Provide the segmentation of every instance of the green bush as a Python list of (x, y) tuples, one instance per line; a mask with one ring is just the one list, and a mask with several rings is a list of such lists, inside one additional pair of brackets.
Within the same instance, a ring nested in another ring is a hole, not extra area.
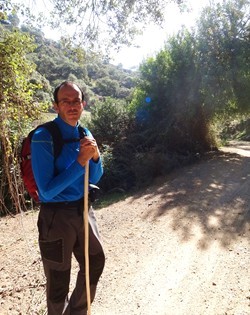
[(130, 128), (131, 122), (131, 116), (127, 106), (124, 101), (111, 98), (108, 97), (96, 102), (95, 104), (91, 106), (91, 120), (90, 127), (96, 138), (100, 144), (111, 145), (121, 141), (125, 138)]

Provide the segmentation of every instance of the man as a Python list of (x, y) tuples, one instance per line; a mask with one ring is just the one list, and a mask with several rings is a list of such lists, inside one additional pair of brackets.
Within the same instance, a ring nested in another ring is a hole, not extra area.
[[(60, 154), (56, 160), (54, 158), (52, 137), (47, 129), (40, 127), (33, 135), (31, 144), (33, 173), (38, 187), (39, 196), (41, 203), (38, 221), (39, 243), (46, 279), (47, 301), (48, 315), (87, 315), (87, 305), (85, 277), (84, 239), (83, 208), (84, 182), (85, 165), (89, 160), (89, 182), (96, 185), (103, 173), (102, 164), (97, 144), (90, 131), (86, 129), (87, 136), (79, 141), (65, 143)], [(79, 138), (78, 122), (84, 108), (84, 96), (80, 88), (74, 83), (65, 81), (54, 90), (54, 107), (58, 115), (55, 121), (61, 131), (63, 139), (74, 139)], [(89, 208), (89, 261), (91, 302), (94, 298), (97, 284), (103, 270), (105, 259), (92, 207)], [(72, 252), (79, 264), (79, 270), (75, 287), (70, 298), (68, 298), (71, 266)]]

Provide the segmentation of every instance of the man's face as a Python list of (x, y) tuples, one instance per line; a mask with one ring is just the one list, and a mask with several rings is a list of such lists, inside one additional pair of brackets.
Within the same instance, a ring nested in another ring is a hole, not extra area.
[(81, 115), (83, 110), (82, 94), (80, 90), (76, 85), (72, 84), (65, 84), (59, 89), (58, 94), (58, 103), (54, 103), (54, 107), (56, 111), (63, 120), (70, 125), (75, 126)]

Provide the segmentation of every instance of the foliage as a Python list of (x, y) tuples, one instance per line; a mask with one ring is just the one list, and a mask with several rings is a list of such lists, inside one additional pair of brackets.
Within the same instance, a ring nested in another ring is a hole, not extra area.
[(105, 62), (99, 55), (88, 54), (80, 48), (74, 49), (68, 46), (64, 46), (63, 42), (59, 41), (57, 42), (45, 39), (42, 32), (31, 27), (22, 25), (21, 29), (24, 33), (32, 35), (37, 45), (37, 47), (32, 54), (29, 54), (29, 59), (35, 63), (37, 67), (37, 72), (49, 82), (49, 88), (47, 92), (49, 96), (51, 94), (51, 90), (57, 86), (63, 80), (70, 80), (76, 82), (84, 90), (86, 103), (92, 103), (96, 96), (107, 96), (111, 97), (124, 98), (128, 97), (135, 85), (135, 79), (136, 73)]
[(166, 43), (166, 47), (153, 58), (150, 58), (140, 66), (141, 81), (134, 92), (130, 108), (136, 116), (136, 127), (127, 139), (132, 148), (137, 148), (129, 156), (131, 161), (130, 169), (134, 175), (136, 184), (142, 184), (154, 177), (163, 174), (170, 169), (179, 165), (193, 160), (202, 153), (216, 147), (216, 141), (212, 126), (214, 118), (225, 114), (225, 112), (233, 114), (240, 112), (249, 113), (249, 99), (248, 94), (250, 90), (249, 81), (249, 57), (246, 57), (249, 46), (249, 13), (246, 9), (250, 1), (241, 1), (236, 4), (233, 0), (223, 4), (205, 9), (196, 32), (188, 32), (184, 29)]
[(104, 96), (113, 95), (115, 98), (117, 95), (119, 86), (118, 82), (113, 80), (108, 77), (104, 77), (104, 78), (99, 79), (96, 81), (96, 85), (94, 89), (94, 92), (99, 95)]
[(100, 184), (104, 191), (108, 191), (115, 187), (119, 187), (128, 188), (127, 183), (132, 175), (133, 176), (130, 170), (129, 159), (130, 153), (124, 154), (123, 150), (124, 146), (128, 148), (129, 144), (127, 141), (128, 136), (133, 128), (133, 124), (134, 120), (126, 103), (123, 101), (111, 98), (105, 98), (92, 105), (91, 112), (91, 121), (87, 124), (100, 146), (105, 172)]
[[(104, 152), (109, 162), (107, 166), (109, 183), (106, 182), (106, 187), (118, 186), (124, 188), (134, 185), (141, 185), (179, 165), (192, 161), (201, 153), (216, 147), (216, 140), (211, 127), (214, 118), (226, 112), (249, 111), (249, 58), (247, 53), (249, 46), (249, 20), (248, 1), (241, 1), (237, 3), (230, 1), (221, 5), (205, 9), (196, 32), (189, 32), (184, 29), (168, 41), (164, 50), (158, 53), (155, 58), (150, 58), (140, 67), (141, 80), (139, 85), (133, 94), (132, 102), (128, 107), (130, 112), (129, 133), (122, 137), (118, 133), (117, 141), (109, 142)], [(103, 124), (97, 131), (97, 136), (107, 126)]]
[(207, 132), (205, 117), (202, 109), (201, 96), (199, 89), (200, 76), (197, 69), (195, 53), (195, 44), (191, 35), (185, 31), (169, 41), (166, 49), (158, 53), (155, 59), (151, 58), (141, 66), (141, 82), (139, 88), (135, 94), (135, 98), (132, 102), (134, 108), (137, 108), (137, 117), (138, 121), (141, 125), (144, 146), (149, 150), (153, 148), (158, 151), (164, 152), (168, 151), (191, 152), (196, 152), (208, 149)]
[(238, 140), (246, 141), (250, 141), (250, 120), (249, 115), (245, 115), (240, 113), (238, 114), (227, 114), (218, 116), (217, 115), (213, 121), (213, 127), (216, 134), (219, 140), (221, 145), (225, 145), (228, 141), (237, 139)]
[(250, 4), (249, 0), (231, 0), (221, 4), (205, 8), (198, 25), (199, 31), (197, 35), (199, 58), (199, 62), (202, 73), (202, 82), (206, 108), (210, 110), (211, 114), (217, 112), (230, 111), (235, 113), (238, 111), (245, 113), (249, 111), (250, 87), (250, 64), (249, 53), (250, 45), (249, 36), (250, 32), (249, 25), (249, 10)]
[(124, 101), (111, 98), (105, 98), (97, 102), (91, 109), (91, 123), (90, 127), (100, 143), (114, 146), (113, 145), (118, 142), (123, 138), (126, 137), (128, 131), (130, 127), (130, 114), (128, 110), (128, 107)]
[[(150, 146), (157, 147), (157, 143), (162, 144), (161, 151), (164, 147), (173, 150), (190, 151), (192, 152), (206, 150), (215, 145), (210, 129), (213, 117), (219, 113), (223, 114), (225, 110), (229, 112), (249, 111), (249, 69), (249, 57), (247, 58), (247, 46), (249, 49), (249, 24), (247, 7), (249, 1), (229, 2), (225, 4), (206, 8), (199, 23), (197, 34), (183, 30), (176, 36), (169, 40), (164, 50), (158, 53), (156, 57), (148, 59), (141, 67), (141, 75), (142, 79), (139, 87), (134, 93), (134, 97), (131, 106), (139, 112), (144, 111), (144, 117), (148, 120), (144, 124), (148, 129), (144, 134)], [(144, 99), (149, 96), (151, 102), (146, 104)]]
[[(118, 48), (122, 45), (130, 45), (135, 36), (149, 23), (161, 24), (164, 18), (164, 11), (168, 3), (175, 2), (180, 5), (183, 1), (179, 0), (172, 0), (168, 1), (162, 0), (149, 0), (145, 1), (141, 0), (133, 1), (129, 0), (121, 1), (105, 0), (91, 1), (82, 1), (70, 0), (66, 1), (58, 0), (51, 0), (48, 7), (45, 1), (43, 5), (43, 11), (47, 13), (42, 15), (46, 23), (50, 23), (53, 29), (60, 29), (65, 41), (69, 40), (75, 44), (79, 44), (82, 48), (82, 42), (87, 50), (96, 50), (102, 48), (107, 56), (111, 45)], [(32, 11), (36, 5), (36, 0), (22, 7), (22, 13), (26, 8), (26, 11)], [(70, 28), (71, 34), (65, 34), (65, 30)], [(41, 16), (37, 13), (40, 22), (41, 24)]]
[(2, 28), (2, 34), (0, 40), (0, 64), (1, 68), (0, 87), (0, 123), (1, 133), (0, 137), (1, 143), (1, 151), (0, 153), (1, 163), (0, 186), (1, 184), (0, 195), (1, 204), (0, 209), (1, 213), (9, 211), (14, 205), (17, 210), (23, 208), (25, 201), (23, 197), (22, 187), (20, 187), (18, 161), (18, 148), (20, 143), (20, 139), (26, 129), (34, 118), (38, 117), (41, 107), (37, 101), (33, 99), (34, 91), (39, 87), (30, 81), (31, 76), (34, 71), (34, 65), (29, 62), (26, 58), (26, 54), (34, 49), (34, 44), (30, 37), (17, 31), (13, 32), (6, 31)]

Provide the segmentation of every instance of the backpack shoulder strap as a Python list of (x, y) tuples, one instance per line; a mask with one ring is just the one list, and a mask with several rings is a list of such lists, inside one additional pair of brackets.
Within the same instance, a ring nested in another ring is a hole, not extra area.
[(80, 139), (82, 139), (87, 136), (87, 132), (86, 128), (85, 128), (80, 125), (78, 127)]
[(67, 143), (78, 142), (78, 141), (86, 136), (87, 136), (87, 133), (86, 128), (83, 127), (79, 125), (78, 127), (80, 139), (78, 138), (74, 139), (70, 139), (64, 140), (62, 136), (61, 132), (57, 124), (53, 121), (50, 121), (40, 125), (30, 133), (33, 133), (29, 136), (33, 136), (32, 135), (37, 128), (42, 127), (46, 128), (48, 130), (52, 137), (53, 143), (54, 155), (55, 159), (59, 156), (62, 150), (64, 144)]
[(61, 132), (57, 124), (53, 121), (49, 121), (39, 126), (39, 127), (43, 127), (47, 129), (51, 135), (52, 137), (54, 150), (54, 154), (55, 160), (60, 154), (64, 143)]

